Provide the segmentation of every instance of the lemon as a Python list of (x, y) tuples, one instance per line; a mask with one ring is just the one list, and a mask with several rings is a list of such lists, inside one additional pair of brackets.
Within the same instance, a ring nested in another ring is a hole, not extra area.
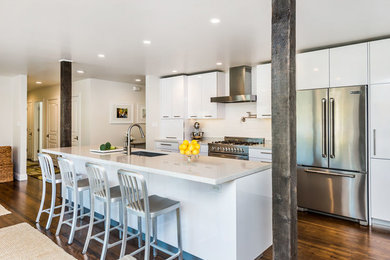
[(200, 149), (200, 145), (198, 144), (196, 144), (195, 147), (198, 151)]
[(179, 146), (180, 151), (181, 150), (186, 150), (187, 146), (188, 145), (182, 144)]
[(180, 150), (180, 154), (185, 154), (185, 151), (184, 150)]
[(191, 151), (190, 150), (186, 150), (185, 153), (187, 155), (191, 155)]
[(188, 140), (184, 140), (182, 144), (187, 145), (189, 144), (189, 141)]
[(188, 148), (190, 151), (194, 150), (195, 148), (196, 147), (192, 144), (190, 144)]
[(198, 155), (199, 154), (199, 150), (197, 149), (196, 149), (192, 151), (193, 156), (194, 155)]
[(191, 144), (197, 144), (197, 140), (193, 140), (192, 139)]

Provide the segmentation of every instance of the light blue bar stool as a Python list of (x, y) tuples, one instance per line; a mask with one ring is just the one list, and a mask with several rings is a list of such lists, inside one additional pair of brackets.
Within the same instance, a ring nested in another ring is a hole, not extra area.
[[(144, 259), (149, 260), (150, 252), (150, 247), (153, 247), (153, 254), (156, 258), (157, 253), (156, 250), (161, 251), (171, 256), (166, 260), (171, 260), (176, 258), (183, 259), (182, 246), (181, 226), (180, 219), (180, 202), (154, 195), (148, 196), (148, 191), (146, 182), (142, 174), (124, 170), (118, 170), (118, 176), (122, 194), (123, 216), (124, 226), (127, 227), (127, 212), (134, 215), (145, 219), (145, 246), (144, 246), (129, 254), (129, 256), (133, 256), (144, 250)], [(174, 253), (167, 250), (157, 245), (157, 217), (166, 214), (172, 212), (176, 212), (177, 228), (178, 252)], [(124, 257), (127, 240), (123, 239), (120, 257)], [(152, 224), (153, 236), (153, 240), (150, 242), (150, 224)], [(123, 238), (125, 238), (127, 234), (127, 229), (124, 229), (124, 233)]]

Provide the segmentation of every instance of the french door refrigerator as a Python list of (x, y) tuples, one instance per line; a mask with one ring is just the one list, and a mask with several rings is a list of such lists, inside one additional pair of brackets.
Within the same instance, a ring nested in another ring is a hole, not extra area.
[(367, 95), (367, 86), (352, 86), (335, 88), (307, 90), (297, 91), (297, 161), (298, 165), (297, 178), (297, 198), (299, 207), (346, 217), (358, 220), (365, 225), (368, 219), (367, 198)]

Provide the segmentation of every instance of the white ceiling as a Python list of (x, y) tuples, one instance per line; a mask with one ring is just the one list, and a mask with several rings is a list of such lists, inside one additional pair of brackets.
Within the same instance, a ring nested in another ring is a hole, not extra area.
[[(172, 70), (184, 73), (215, 69), (226, 69), (231, 65), (254, 64), (271, 59), (271, 0), (144, 0), (140, 1), (130, 0), (0, 0), (0, 74), (10, 74), (27, 73), (29, 77), (29, 86), (35, 85), (35, 81), (43, 81), (42, 86), (59, 84), (59, 59), (70, 59), (74, 61), (73, 70), (81, 69), (86, 72), (82, 76), (74, 72), (74, 79), (94, 77), (135, 83), (135, 78), (142, 78), (142, 85), (146, 74), (159, 75), (172, 74)], [(390, 0), (297, 0), (297, 49), (302, 50), (390, 35)], [(221, 20), (221, 24), (212, 24), (208, 21), (215, 16)], [(142, 40), (152, 40), (151, 46), (144, 46)], [(105, 53), (106, 59), (97, 58), (97, 53)], [(224, 63), (221, 67), (216, 66), (217, 61)]]

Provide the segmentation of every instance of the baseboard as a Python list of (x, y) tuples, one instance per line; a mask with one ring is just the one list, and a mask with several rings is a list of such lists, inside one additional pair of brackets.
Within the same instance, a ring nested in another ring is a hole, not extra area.
[(390, 230), (390, 221), (383, 220), (372, 218), (371, 221), (371, 225), (374, 227), (382, 228), (383, 229)]
[(14, 176), (15, 180), (20, 181), (26, 181), (27, 179), (27, 175), (26, 173), (22, 174), (17, 172), (14, 172)]

